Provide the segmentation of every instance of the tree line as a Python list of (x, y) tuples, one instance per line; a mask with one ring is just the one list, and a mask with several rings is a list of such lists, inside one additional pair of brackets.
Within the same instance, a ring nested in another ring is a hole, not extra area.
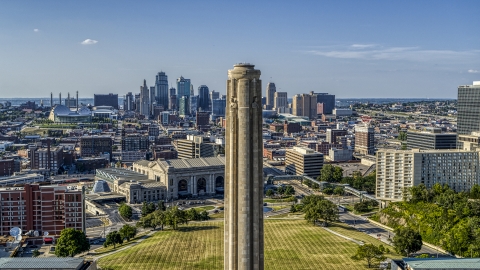
[(381, 222), (395, 228), (402, 227), (407, 227), (419, 233), (424, 241), (437, 245), (451, 253), (465, 257), (480, 257), (480, 186), (474, 185), (469, 192), (456, 192), (446, 185), (435, 184), (431, 189), (427, 189), (422, 183), (420, 185), (409, 188), (405, 195), (404, 201), (391, 203), (385, 208), (381, 210), (375, 218)]

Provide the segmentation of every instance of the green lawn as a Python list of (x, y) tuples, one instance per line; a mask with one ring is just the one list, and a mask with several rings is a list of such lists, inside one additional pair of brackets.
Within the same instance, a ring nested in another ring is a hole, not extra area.
[[(191, 223), (187, 226), (182, 226), (179, 231), (160, 231), (136, 246), (100, 259), (99, 266), (106, 266), (110, 269), (133, 269), (137, 270), (148, 269), (223, 269), (223, 222), (219, 221)], [(315, 227), (302, 220), (266, 220), (265, 221), (265, 269), (366, 269), (364, 262), (357, 262), (350, 259), (358, 246), (354, 243), (327, 232), (319, 227)]]

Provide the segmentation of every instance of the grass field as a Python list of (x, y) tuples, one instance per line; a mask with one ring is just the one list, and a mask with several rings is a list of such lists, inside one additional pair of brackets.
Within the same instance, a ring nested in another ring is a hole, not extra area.
[[(150, 269), (223, 269), (223, 222), (219, 221), (191, 223), (187, 226), (182, 226), (179, 231), (161, 231), (137, 245), (126, 250), (110, 255), (99, 260), (99, 265), (108, 267), (108, 269), (133, 269), (137, 270)], [(366, 269), (364, 262), (357, 262), (350, 259), (358, 246), (354, 243), (332, 234), (318, 227), (313, 226), (303, 220), (276, 219), (278, 220), (265, 220), (265, 269)]]

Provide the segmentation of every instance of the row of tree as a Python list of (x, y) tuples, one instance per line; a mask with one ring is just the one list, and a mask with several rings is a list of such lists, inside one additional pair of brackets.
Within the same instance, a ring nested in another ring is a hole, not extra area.
[(475, 186), (468, 192), (456, 192), (445, 185), (436, 184), (429, 190), (422, 184), (411, 188), (406, 193), (404, 202), (396, 202), (381, 210), (377, 217), (379, 221), (395, 228), (403, 224), (419, 233), (425, 241), (439, 246), (451, 253), (462, 256), (467, 256), (480, 257), (480, 202), (477, 198), (479, 187)]
[(192, 208), (186, 211), (182, 210), (175, 206), (165, 210), (159, 209), (153, 211), (144, 216), (137, 222), (137, 226), (139, 227), (156, 229), (157, 227), (161, 227), (162, 230), (164, 226), (170, 226), (173, 230), (177, 230), (179, 224), (186, 224), (190, 221), (202, 221), (210, 219), (208, 212), (206, 211), (199, 212), (196, 208)]
[(290, 196), (295, 194), (295, 190), (293, 186), (289, 185), (285, 185), (287, 186), (280, 186), (276, 188), (276, 190), (269, 189), (266, 191), (266, 195), (267, 197), (271, 197), (275, 195), (282, 196)]
[(136, 227), (126, 224), (117, 232), (118, 231), (113, 231), (108, 234), (107, 233), (106, 240), (103, 245), (105, 247), (109, 247), (107, 246), (113, 245), (115, 249), (117, 244), (122, 244), (125, 239), (128, 243), (131, 239), (133, 239), (137, 233), (137, 231)]

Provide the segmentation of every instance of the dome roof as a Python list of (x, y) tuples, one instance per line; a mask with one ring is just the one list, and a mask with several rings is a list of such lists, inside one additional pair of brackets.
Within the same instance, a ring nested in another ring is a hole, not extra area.
[(71, 112), (69, 108), (63, 105), (56, 105), (53, 110), (53, 113), (56, 115), (67, 115), (71, 113)]

